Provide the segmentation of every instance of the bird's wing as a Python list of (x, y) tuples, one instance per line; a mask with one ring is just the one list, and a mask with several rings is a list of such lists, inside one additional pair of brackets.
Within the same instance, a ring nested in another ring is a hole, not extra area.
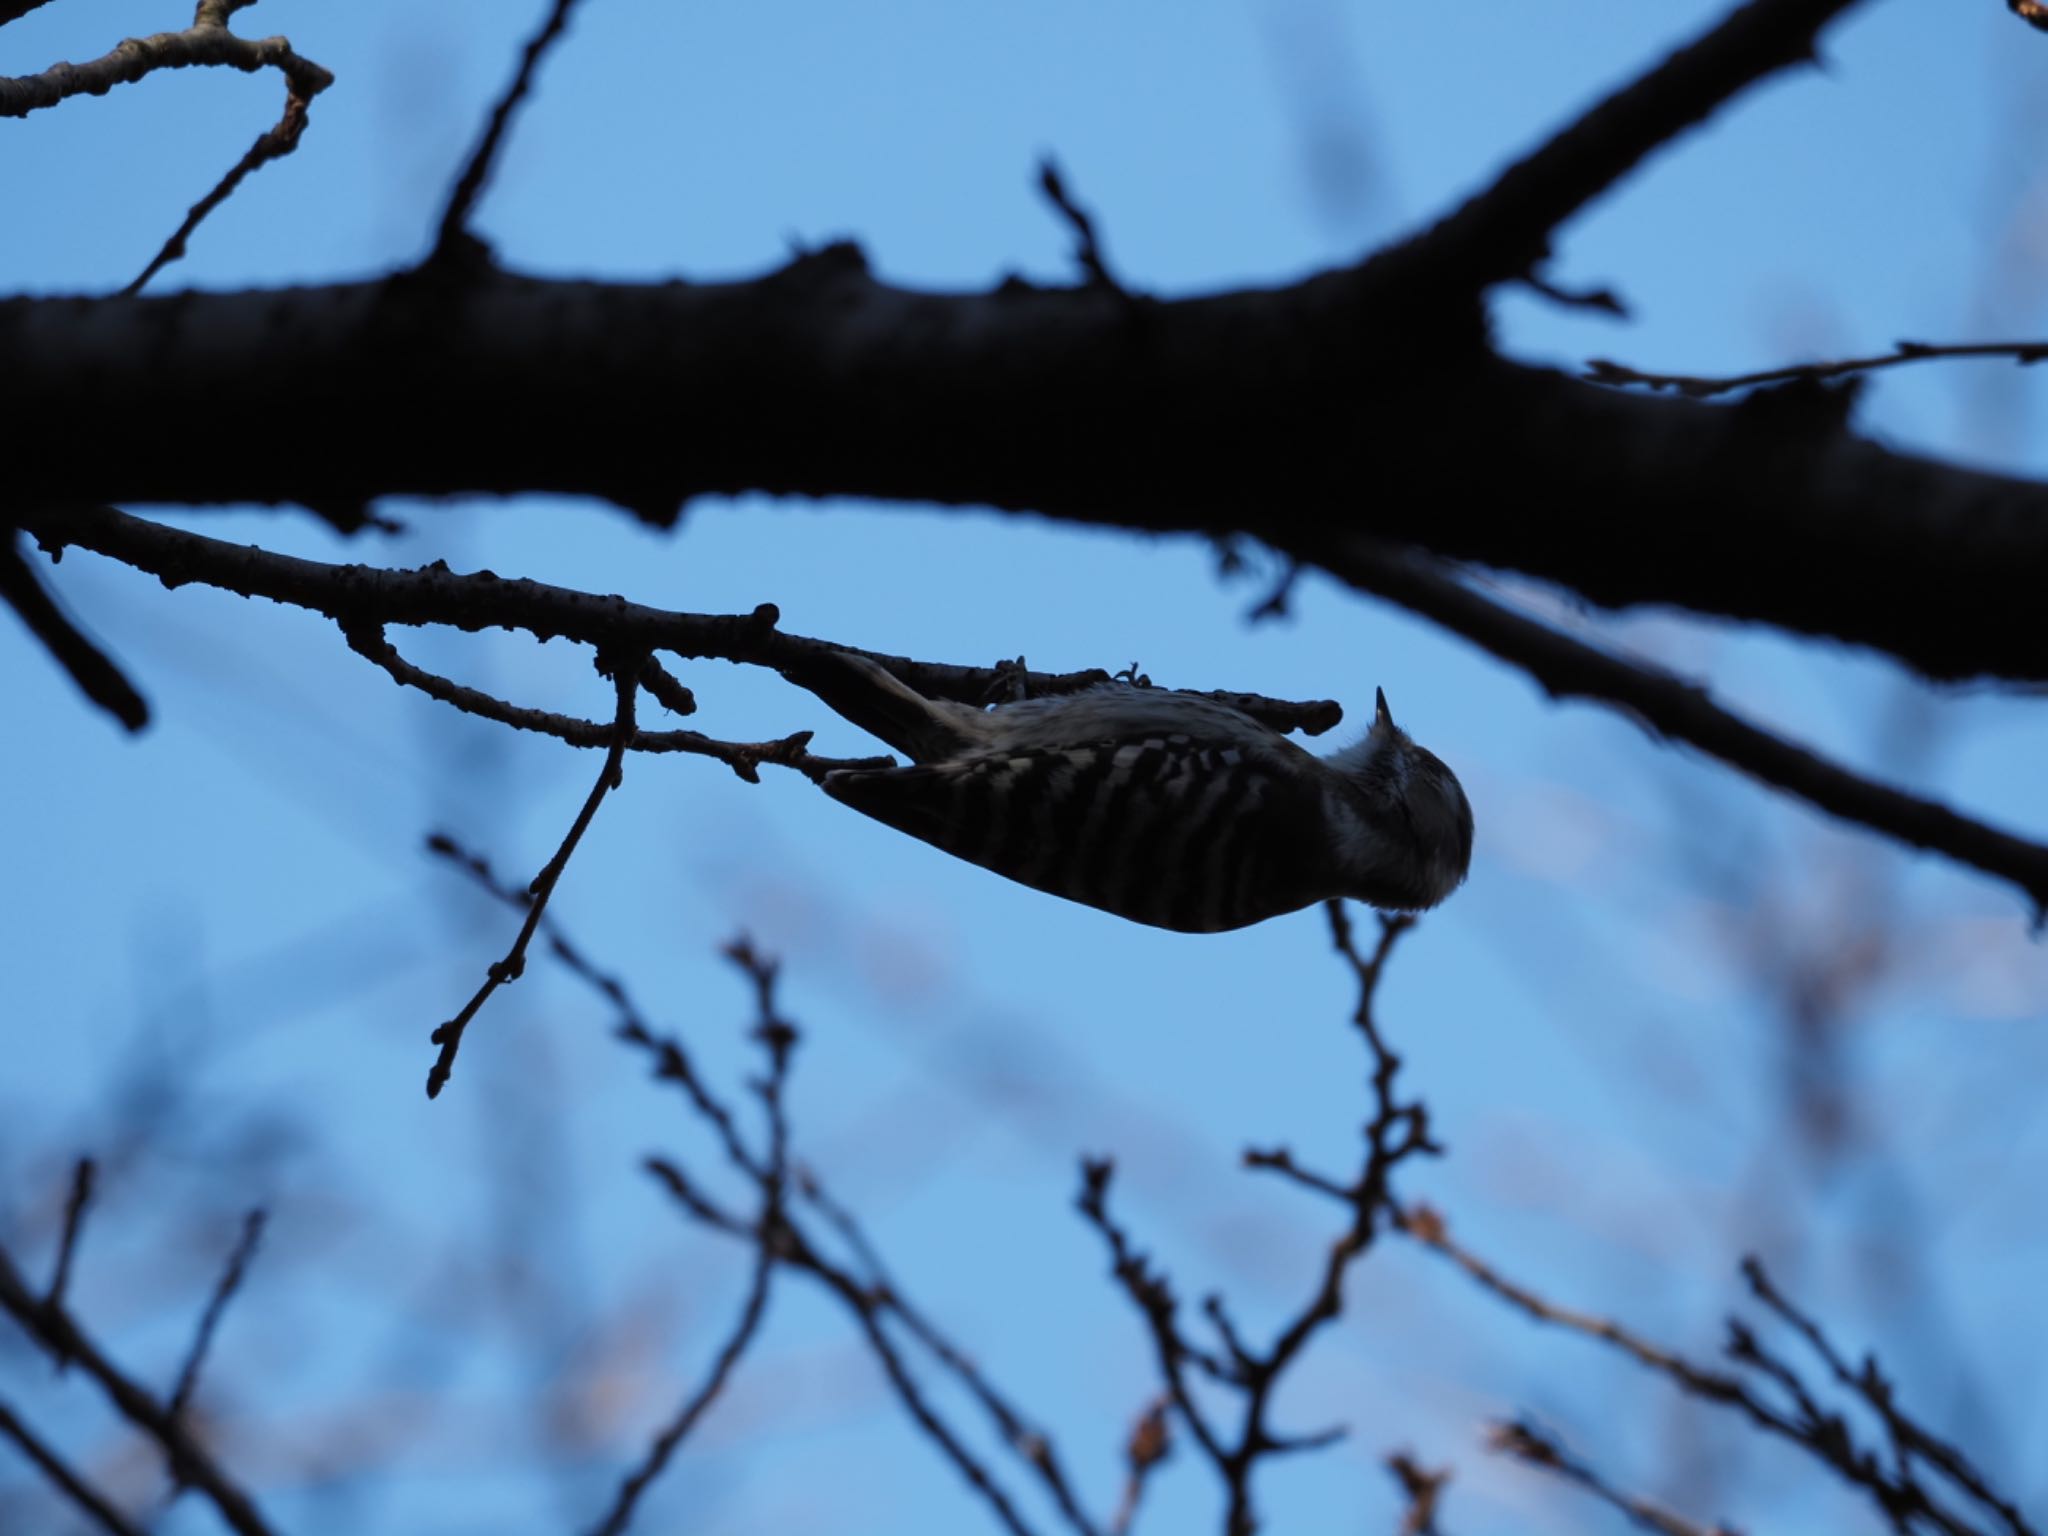
[(1294, 897), (1309, 872), (1293, 867), (1297, 851), (1318, 848), (1314, 830), (1321, 807), (1307, 796), (1301, 776), (1239, 743), (1218, 744), (1178, 733), (1055, 747), (993, 748), (943, 762), (898, 769), (833, 771), (823, 782), (828, 794), (880, 822), (1021, 883), (1153, 925), (1198, 932), (1234, 927), (1313, 900), (1321, 890)]

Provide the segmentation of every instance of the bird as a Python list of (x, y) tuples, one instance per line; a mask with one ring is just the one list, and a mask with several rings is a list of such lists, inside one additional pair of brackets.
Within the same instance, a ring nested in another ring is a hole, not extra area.
[(1110, 680), (1075, 693), (1025, 698), (985, 707), (925, 697), (868, 655), (830, 649), (784, 664), (781, 672), (841, 716), (912, 759), (909, 766), (842, 768), (825, 773), (820, 783), (831, 798), (901, 832), (1022, 884), (1149, 926), (1187, 933), (1230, 931), (1337, 897), (1350, 897), (1387, 911), (1414, 912), (1436, 906), (1465, 881), (1475, 822), (1454, 772), (1395, 725), (1383, 690), (1377, 690), (1374, 722), (1361, 740), (1320, 758), (1255, 718), (1209, 696)]

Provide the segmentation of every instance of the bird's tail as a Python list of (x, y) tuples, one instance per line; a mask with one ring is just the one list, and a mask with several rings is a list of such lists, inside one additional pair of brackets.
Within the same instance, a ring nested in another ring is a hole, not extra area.
[(968, 706), (925, 698), (869, 657), (841, 651), (820, 651), (780, 667), (783, 677), (814, 694), (838, 714), (919, 763), (949, 756), (973, 739), (972, 725), (979, 714)]

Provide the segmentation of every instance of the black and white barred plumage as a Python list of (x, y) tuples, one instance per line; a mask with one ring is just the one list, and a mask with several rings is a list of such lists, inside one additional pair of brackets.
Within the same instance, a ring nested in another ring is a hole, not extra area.
[(836, 800), (948, 852), (1030, 886), (1145, 924), (1186, 932), (1227, 931), (1340, 895), (1396, 911), (1434, 907), (1465, 879), (1474, 824), (1468, 802), (1451, 770), (1394, 726), (1382, 694), (1372, 728), (1360, 742), (1320, 759), (1239, 710), (1202, 696), (1110, 683), (1076, 694), (1018, 701), (986, 709), (924, 697), (865, 657), (836, 653), (786, 669), (786, 675), (914, 761), (911, 767), (831, 771), (823, 786)]

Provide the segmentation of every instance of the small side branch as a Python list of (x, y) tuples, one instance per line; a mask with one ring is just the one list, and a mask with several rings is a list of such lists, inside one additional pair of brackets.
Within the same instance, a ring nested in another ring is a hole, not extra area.
[(12, 1441), (49, 1481), (95, 1523), (112, 1536), (142, 1536), (141, 1529), (126, 1518), (104, 1495), (94, 1488), (33, 1432), (4, 1401), (0, 1401), (0, 1436)]
[(5, 529), (0, 544), (0, 601), (11, 607), (90, 701), (113, 716), (130, 732), (140, 731), (149, 722), (149, 706), (118, 666), (71, 622), (26, 560), (19, 529)]
[(189, 1404), (214, 1336), (227, 1307), (242, 1285), (264, 1230), (267, 1214), (259, 1208), (251, 1210), (246, 1217), (241, 1234), (200, 1318), (167, 1408), (173, 1418), (180, 1416)]
[(182, 1485), (197, 1489), (212, 1502), (229, 1528), (241, 1536), (271, 1536), (271, 1529), (248, 1494), (233, 1481), (181, 1421), (141, 1385), (117, 1367), (85, 1333), (66, 1308), (52, 1305), (34, 1296), (6, 1250), (0, 1248), (0, 1307), (57, 1362), (74, 1362), (99, 1385), (121, 1415), (163, 1449), (173, 1477)]
[(1658, 1536), (1736, 1536), (1730, 1528), (1722, 1524), (1705, 1527), (1613, 1486), (1588, 1464), (1568, 1454), (1556, 1439), (1524, 1419), (1496, 1424), (1488, 1440), (1491, 1449), (1528, 1465), (1554, 1474), (1589, 1491), (1627, 1517), (1635, 1525)]
[(764, 1243), (757, 1252), (749, 1288), (734, 1326), (713, 1361), (706, 1378), (681, 1407), (674, 1419), (657, 1435), (643, 1463), (625, 1478), (610, 1512), (592, 1529), (592, 1536), (620, 1536), (627, 1528), (641, 1496), (667, 1465), (670, 1459), (720, 1394), (759, 1327), (766, 1310), (773, 1267), (769, 1247)]
[(1038, 180), (1039, 189), (1075, 234), (1075, 259), (1092, 285), (1118, 293), (1125, 291), (1108, 266), (1093, 219), (1071, 196), (1056, 162), (1048, 156), (1041, 162)]
[(517, 72), (508, 88), (495, 104), (481, 136), (453, 188), (438, 225), (435, 246), (429, 262), (448, 259), (462, 247), (471, 210), (485, 187), (511, 119), (529, 92), (540, 61), (564, 31), (576, 0), (554, 0), (547, 19), (525, 45)]
[(606, 795), (622, 781), (624, 752), (636, 729), (635, 707), (642, 656), (627, 658), (600, 658), (600, 668), (609, 670), (615, 683), (617, 702), (610, 747), (596, 781), (557, 851), (530, 885), (531, 904), (513, 944), (503, 959), (490, 965), (484, 982), (456, 1016), (437, 1028), (430, 1037), (441, 1049), (428, 1075), (426, 1090), (430, 1098), (437, 1097), (447, 1082), (466, 1028), (497, 987), (515, 980), (523, 973), (526, 951), (563, 870)]
[(1889, 354), (1788, 366), (1738, 375), (1706, 376), (1646, 372), (1605, 359), (1590, 359), (1584, 376), (1592, 383), (1619, 386), (1641, 386), (1656, 390), (1669, 390), (1693, 398), (1705, 398), (1736, 390), (1800, 381), (1819, 383), (1924, 361), (1981, 358), (2004, 358), (2026, 367), (2048, 358), (2048, 342), (2000, 342), (1969, 344), (1934, 344), (1901, 340)]

